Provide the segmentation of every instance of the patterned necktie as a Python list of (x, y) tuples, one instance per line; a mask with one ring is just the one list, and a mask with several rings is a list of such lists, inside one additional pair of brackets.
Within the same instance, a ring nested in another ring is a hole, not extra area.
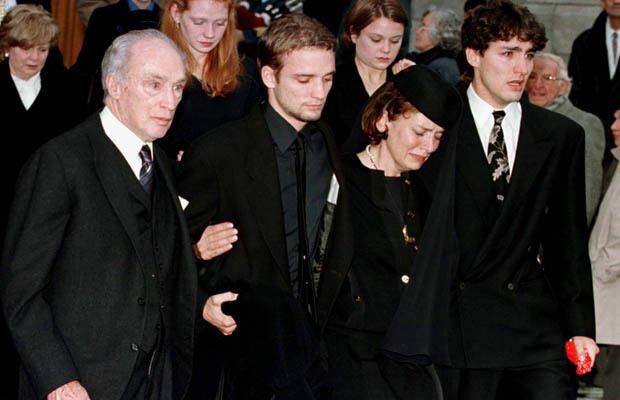
[(139, 179), (140, 183), (146, 192), (149, 193), (151, 192), (153, 180), (153, 162), (150, 149), (148, 145), (144, 145), (140, 150), (139, 154), (142, 164), (140, 171), (140, 175)]
[(492, 179), (494, 183), (496, 191), (497, 199), (500, 203), (503, 202), (510, 179), (510, 172), (506, 147), (505, 143), (503, 130), (501, 124), (505, 116), (505, 111), (493, 111), (494, 123), (489, 139), (487, 154), (487, 160), (492, 173)]

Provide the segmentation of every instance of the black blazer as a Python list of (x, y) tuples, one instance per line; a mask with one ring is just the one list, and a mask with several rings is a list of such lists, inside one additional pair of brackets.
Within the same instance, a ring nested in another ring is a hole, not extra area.
[[(494, 189), (485, 155), (466, 99), (466, 108), (462, 118), (456, 157), (455, 220), (459, 249), (459, 268), (453, 287), (452, 331), (451, 350), (454, 365), (475, 368), (490, 368), (527, 365), (548, 360), (564, 358), (563, 342), (574, 335), (594, 337), (592, 287), (587, 245), (584, 186), (584, 130), (567, 118), (524, 102), (517, 152), (508, 192), (501, 210), (496, 205)], [(536, 262), (540, 254), (541, 264)]]
[[(232, 222), (239, 231), (239, 239), (230, 251), (212, 261), (206, 270), (210, 273), (219, 272), (233, 281), (240, 280), (255, 285), (264, 285), (281, 289), (287, 293), (291, 293), (278, 171), (272, 138), (265, 121), (260, 105), (256, 105), (246, 117), (223, 125), (195, 140), (183, 157), (178, 176), (179, 194), (190, 202), (185, 211), (192, 236), (196, 242), (207, 225), (228, 221)], [(324, 135), (332, 168), (339, 182), (342, 178), (338, 159), (338, 150), (329, 130), (322, 122), (317, 122), (319, 129)], [(211, 284), (207, 278), (207, 288)]]
[(620, 69), (618, 69), (612, 78), (609, 73), (605, 33), (607, 15), (604, 10), (599, 15), (591, 28), (581, 33), (574, 41), (568, 65), (568, 71), (573, 80), (572, 88), (569, 96), (571, 101), (576, 107), (596, 115), (602, 120), (606, 131), (608, 149), (614, 145), (611, 136), (610, 127), (614, 120), (613, 115), (614, 111), (620, 108)]
[[(143, 267), (149, 251), (143, 246), (133, 209), (132, 190), (127, 184), (129, 175), (135, 177), (121, 154), (105, 134), (98, 115), (94, 115), (81, 125), (41, 147), (29, 161), (21, 173), (4, 249), (0, 274), (0, 292), (5, 316), (22, 362), (20, 398), (39, 400), (58, 387), (72, 380), (79, 379), (92, 398), (119, 399), (128, 382), (138, 355), (134, 344), (142, 339), (146, 313), (141, 298), (144, 294), (147, 276)], [(175, 399), (181, 399), (187, 387), (191, 371), (196, 295), (196, 277), (189, 237), (165, 154), (155, 146), (155, 163), (173, 203), (180, 231), (176, 252), (177, 261), (169, 307), (171, 322), (165, 329), (170, 338)]]

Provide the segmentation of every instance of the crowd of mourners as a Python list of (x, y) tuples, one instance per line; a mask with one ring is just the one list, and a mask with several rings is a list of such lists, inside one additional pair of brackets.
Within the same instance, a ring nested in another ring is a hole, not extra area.
[[(549, 38), (544, 26), (528, 8), (509, 0), (467, 0), (462, 11), (431, 4), (426, 10), (412, 10), (408, 0), (77, 0), (78, 15), (87, 28), (78, 59), (67, 69), (58, 45), (60, 30), (47, 1), (0, 0), (0, 113), (7, 154), (3, 159), (0, 282), (3, 399), (119, 400), (572, 400), (583, 383), (602, 387), (604, 400), (620, 400), (620, 193), (620, 83), (619, 60), (620, 1), (601, 0), (602, 11), (591, 27), (576, 38), (568, 61), (545, 50)], [(413, 32), (411, 13), (422, 19)]]

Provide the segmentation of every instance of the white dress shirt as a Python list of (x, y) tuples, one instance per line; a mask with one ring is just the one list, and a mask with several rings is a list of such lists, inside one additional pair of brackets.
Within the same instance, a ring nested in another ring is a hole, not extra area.
[[(606, 26), (605, 30), (606, 40), (606, 44), (608, 59), (608, 64), (610, 76), (610, 80), (614, 77), (617, 65), (618, 57), (620, 54), (620, 30), (614, 31), (611, 27), (609, 22), (609, 18), (607, 18)], [(618, 34), (617, 39), (618, 46), (617, 50), (616, 58), (615, 60), (613, 56), (612, 39), (612, 35), (615, 31)]]
[(31, 106), (35, 100), (39, 93), (41, 89), (41, 81), (40, 72), (39, 72), (28, 80), (24, 80), (18, 77), (11, 74), (11, 78), (12, 78), (24, 107), (28, 110)]
[(139, 180), (142, 163), (141, 159), (139, 155), (141, 149), (145, 144), (149, 146), (154, 161), (153, 146), (151, 142), (144, 142), (120, 121), (116, 117), (107, 106), (100, 113), (101, 122), (105, 133), (110, 139), (122, 154), (128, 163), (137, 179)]
[[(471, 84), (467, 91), (467, 95), (473, 117), (483, 149), (485, 156), (487, 153), (490, 134), (494, 124), (493, 111), (498, 111), (501, 109), (496, 109), (479, 97)], [(506, 114), (501, 124), (504, 136), (510, 170), (510, 174), (512, 175), (519, 135), (522, 113), (522, 109), (519, 102), (512, 102), (502, 109)]]

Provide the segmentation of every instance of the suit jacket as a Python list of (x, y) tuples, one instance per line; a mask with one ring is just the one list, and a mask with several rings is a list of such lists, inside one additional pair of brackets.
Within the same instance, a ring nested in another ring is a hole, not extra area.
[[(85, 26), (88, 26), (89, 20), (94, 10), (101, 7), (117, 3), (120, 1), (118, 0), (77, 0), (77, 11), (80, 18), (83, 22)], [(159, 7), (164, 7), (165, 4), (165, 0), (155, 0)], [(127, 0), (123, 0), (121, 1), (127, 2)]]
[(564, 358), (563, 342), (573, 336), (581, 335), (590, 337), (594, 336), (591, 274), (587, 252), (587, 238), (584, 189), (584, 136), (582, 128), (567, 118), (524, 102), (517, 152), (508, 192), (501, 208), (497, 205), (491, 175), (466, 97), (466, 105), (458, 134), (455, 197), (455, 220), (459, 250), (458, 274), (453, 286), (451, 347), (452, 361), (457, 367), (492, 368), (529, 365), (543, 361)]
[(614, 120), (613, 115), (614, 111), (620, 108), (620, 69), (616, 69), (616, 73), (611, 77), (609, 72), (605, 34), (605, 27), (607, 14), (603, 11), (597, 18), (591, 28), (581, 33), (575, 40), (573, 44), (568, 66), (568, 71), (573, 80), (573, 84), (570, 95), (571, 102), (578, 108), (596, 115), (601, 119), (606, 130), (607, 145), (605, 149), (610, 149), (613, 143), (610, 131), (610, 127)]
[[(138, 223), (132, 204), (141, 188), (125, 159), (105, 134), (98, 115), (94, 115), (81, 125), (41, 147), (28, 162), (21, 174), (7, 234), (0, 273), (0, 291), (5, 315), (23, 365), (20, 386), (21, 398), (41, 399), (56, 388), (72, 380), (78, 379), (94, 399), (118, 399), (127, 385), (138, 355), (137, 343), (143, 336), (146, 314), (143, 298), (147, 279), (152, 279), (145, 271), (145, 260), (152, 259), (153, 249), (141, 245)], [(169, 276), (170, 302), (163, 320), (172, 321), (165, 329), (170, 349), (176, 399), (182, 398), (190, 378), (196, 295), (196, 276), (188, 233), (174, 187), (165, 154), (155, 146), (155, 164), (175, 208), (172, 212), (178, 221), (179, 237), (175, 275)]]

